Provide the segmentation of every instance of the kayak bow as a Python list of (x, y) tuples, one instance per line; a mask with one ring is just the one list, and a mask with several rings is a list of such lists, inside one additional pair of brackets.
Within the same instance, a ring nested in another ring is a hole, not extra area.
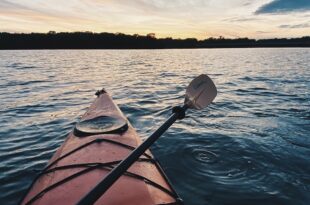
[[(74, 130), (70, 133), (65, 141), (50, 160), (47, 166), (36, 178), (20, 203), (24, 205), (37, 204), (43, 205), (68, 204), (75, 204), (87, 193), (118, 164), (131, 153), (133, 149), (140, 145), (141, 141), (138, 135), (117, 106), (113, 102), (111, 97), (103, 90), (96, 93), (98, 97), (88, 110), (82, 117), (81, 122), (77, 124)], [(154, 158), (148, 149), (111, 187), (95, 204), (114, 205), (145, 205), (168, 204), (182, 204), (181, 200), (169, 182), (158, 162)]]

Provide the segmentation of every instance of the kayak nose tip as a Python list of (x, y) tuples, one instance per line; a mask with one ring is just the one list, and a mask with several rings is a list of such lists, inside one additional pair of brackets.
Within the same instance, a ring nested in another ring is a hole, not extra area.
[(101, 90), (97, 90), (95, 94), (98, 98), (101, 94), (103, 94), (107, 93), (105, 89), (103, 87)]

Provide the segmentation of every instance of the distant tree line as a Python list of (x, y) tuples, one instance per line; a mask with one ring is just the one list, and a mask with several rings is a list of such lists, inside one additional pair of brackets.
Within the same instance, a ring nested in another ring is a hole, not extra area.
[(62, 32), (58, 33), (54, 31), (51, 31), (47, 33), (30, 33), (26, 34), (22, 33), (0, 33), (0, 49), (154, 49), (177, 48), (226, 48), (259, 47), (310, 47), (310, 36), (307, 36), (299, 38), (289, 38), (291, 39), (284, 38), (264, 39), (258, 40), (246, 38), (227, 39), (223, 37), (215, 38), (210, 38), (203, 40), (198, 40), (194, 38), (181, 39), (165, 38), (156, 38), (155, 34), (151, 33), (145, 36), (136, 34), (132, 35), (129, 35), (121, 33), (103, 33), (81, 32), (71, 32), (73, 33)]

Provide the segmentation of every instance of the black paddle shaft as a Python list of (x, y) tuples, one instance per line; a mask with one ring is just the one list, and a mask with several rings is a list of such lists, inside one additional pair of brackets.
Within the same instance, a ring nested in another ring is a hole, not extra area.
[(164, 124), (160, 127), (148, 138), (139, 146), (125, 159), (121, 162), (102, 180), (88, 193), (76, 204), (78, 205), (92, 205), (117, 181), (119, 177), (123, 175), (127, 170), (145, 151), (164, 133), (177, 119), (181, 119), (185, 117), (185, 112), (188, 107), (185, 105), (182, 107), (176, 107), (173, 109), (173, 113)]

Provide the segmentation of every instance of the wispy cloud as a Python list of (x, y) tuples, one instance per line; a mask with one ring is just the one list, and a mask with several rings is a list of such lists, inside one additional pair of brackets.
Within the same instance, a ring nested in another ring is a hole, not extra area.
[(304, 28), (310, 28), (310, 23), (303, 23), (301, 24), (292, 24), (294, 25), (290, 24), (284, 24), (279, 26), (279, 28), (291, 29)]
[[(92, 27), (97, 24), (92, 20), (84, 17), (76, 12), (71, 13), (70, 11), (65, 12), (58, 10), (52, 7), (49, 7), (45, 4), (33, 6), (32, 4), (26, 4), (19, 1), (12, 1), (0, 0), (0, 31), (21, 32), (46, 32), (50, 30), (67, 31), (88, 30), (92, 30)], [(81, 27), (81, 25), (91, 25), (88, 27)], [(33, 0), (32, 3), (36, 3), (37, 0)]]
[(5, 9), (23, 9), (28, 8), (20, 4), (5, 0), (1, 0), (0, 3), (0, 9), (4, 10)]
[(231, 18), (223, 19), (223, 21), (232, 22), (249, 22), (254, 21), (258, 21), (261, 19), (254, 17), (233, 17)]
[(255, 14), (277, 13), (285, 13), (294, 12), (309, 11), (310, 9), (310, 0), (274, 0), (269, 3), (265, 4), (262, 6), (257, 10), (256, 10)]
[(273, 32), (267, 31), (256, 31), (257, 34), (268, 34)]

